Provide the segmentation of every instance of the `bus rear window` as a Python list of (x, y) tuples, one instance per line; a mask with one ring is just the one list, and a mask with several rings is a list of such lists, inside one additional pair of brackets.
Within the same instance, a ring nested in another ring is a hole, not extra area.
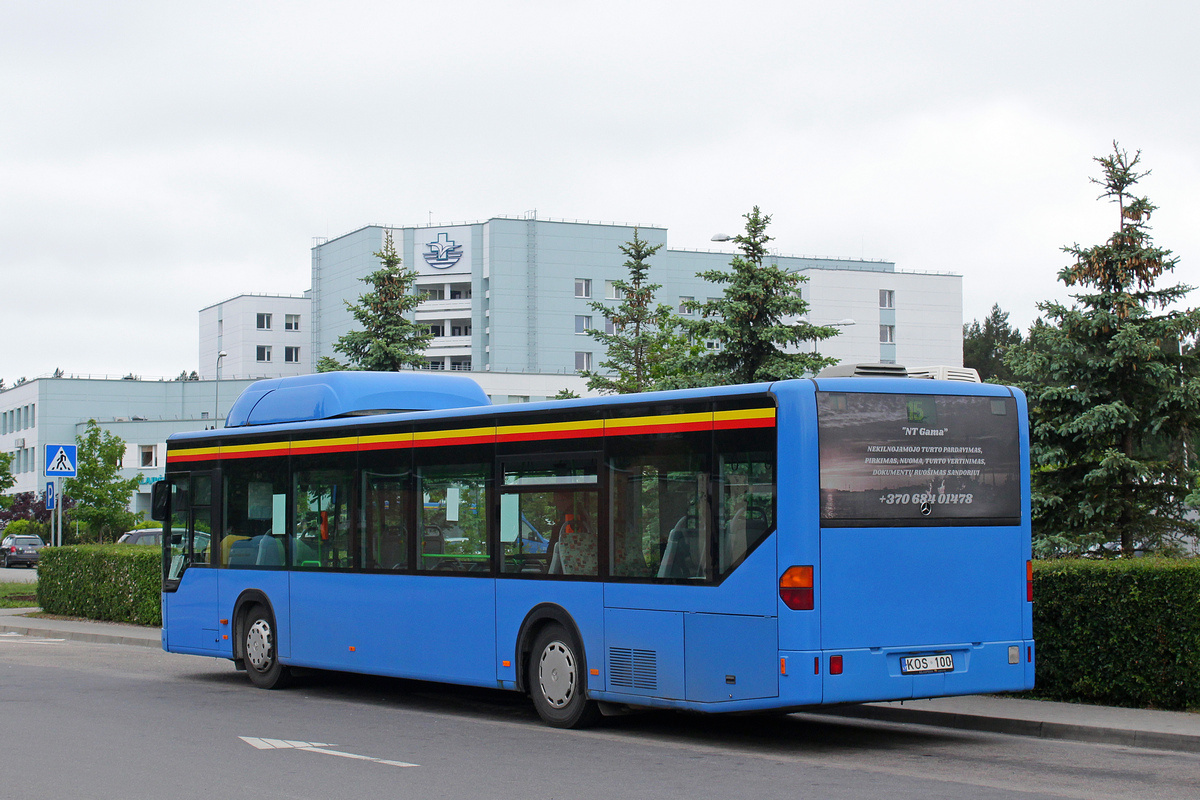
[(861, 527), (940, 525), (1014, 525), (1020, 523), (1020, 455), (1018, 417), (1015, 400), (1010, 397), (985, 397), (817, 392), (820, 451), (820, 495), (822, 524), (828, 527)]

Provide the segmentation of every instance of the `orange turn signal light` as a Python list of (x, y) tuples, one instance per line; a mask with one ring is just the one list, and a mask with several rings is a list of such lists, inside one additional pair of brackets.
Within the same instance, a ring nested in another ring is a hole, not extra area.
[(814, 589), (813, 566), (809, 565), (789, 567), (780, 578), (779, 585), (780, 598), (788, 607), (794, 610), (812, 610), (814, 606)]

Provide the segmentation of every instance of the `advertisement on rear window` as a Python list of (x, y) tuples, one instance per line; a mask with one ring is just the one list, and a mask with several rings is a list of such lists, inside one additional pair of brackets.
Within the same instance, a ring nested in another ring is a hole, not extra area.
[(817, 397), (820, 446), (820, 495), (822, 524), (831, 527), (905, 525), (1014, 525), (1020, 522), (1020, 455), (1017, 407), (1013, 398), (818, 392)]

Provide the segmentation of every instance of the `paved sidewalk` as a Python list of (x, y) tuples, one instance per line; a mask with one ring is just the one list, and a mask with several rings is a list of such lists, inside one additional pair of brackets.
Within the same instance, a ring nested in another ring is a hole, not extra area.
[[(1200, 713), (1129, 709), (1023, 699), (1001, 696), (967, 696), (910, 701), (839, 706), (812, 709), (817, 714), (1048, 738), (1200, 753)], [(32, 636), (161, 648), (161, 629), (105, 622), (48, 619), (23, 616), (38, 609), (0, 609), (0, 633), (15, 633)]]
[(36, 608), (0, 609), (0, 633), (13, 633), (44, 638), (61, 638), (80, 641), (152, 647), (161, 649), (161, 629), (148, 627), (108, 622), (54, 619), (23, 616), (40, 610)]
[(1200, 753), (1200, 713), (1133, 709), (1015, 698), (998, 695), (976, 695), (835, 707), (820, 712), (840, 716), (1048, 738)]

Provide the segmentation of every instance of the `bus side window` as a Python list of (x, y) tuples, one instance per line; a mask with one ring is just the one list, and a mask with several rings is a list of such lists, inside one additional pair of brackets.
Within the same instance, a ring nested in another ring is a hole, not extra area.
[(490, 570), (488, 555), (487, 528), (488, 493), (491, 482), (491, 467), (485, 463), (441, 464), (417, 467), (418, 529), (421, 533), (418, 569), (429, 571), (470, 572), (486, 572)]
[(610, 574), (621, 577), (673, 580), (702, 580), (711, 576), (710, 517), (708, 497), (711, 438), (708, 434), (688, 434), (671, 439), (632, 437), (610, 444), (608, 465), (609, 479), (609, 534), (608, 539)]
[(363, 469), (362, 476), (364, 503), (363, 568), (374, 570), (395, 570), (408, 568), (408, 514), (411, 501), (408, 472), (381, 473)]
[(717, 484), (719, 516), (717, 530), (718, 574), (724, 574), (737, 564), (774, 526), (775, 480), (773, 453), (769, 446), (773, 432), (741, 431), (736, 434), (723, 434), (718, 437), (718, 467)]
[(228, 463), (224, 469), (224, 501), (222, 520), (224, 527), (215, 546), (220, 566), (241, 567), (285, 566), (286, 562), (287, 464), (281, 457)]
[(341, 468), (323, 468), (333, 460), (325, 459), (319, 462), (310, 459), (309, 464), (320, 464), (321, 468), (296, 471), (294, 475), (294, 511), (295, 527), (292, 538), (293, 565), (299, 567), (318, 567), (328, 569), (350, 569), (358, 566), (358, 541), (359, 537), (355, 472), (348, 458)]

